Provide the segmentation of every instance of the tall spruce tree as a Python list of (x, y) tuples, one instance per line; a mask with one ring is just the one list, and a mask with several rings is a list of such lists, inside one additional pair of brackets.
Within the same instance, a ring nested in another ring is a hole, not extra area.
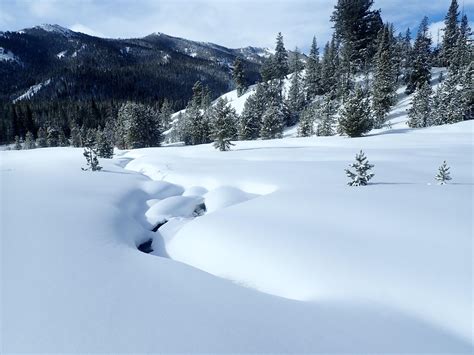
[(408, 28), (405, 34), (402, 47), (403, 59), (402, 58), (403, 75), (402, 82), (406, 85), (408, 84), (411, 77), (412, 66), (413, 62), (413, 50), (411, 42), (411, 32), (409, 28)]
[(318, 103), (312, 103), (304, 108), (304, 110), (302, 111), (298, 127), (297, 133), (299, 137), (309, 137), (315, 134), (314, 126), (315, 120), (315, 113)]
[(214, 141), (214, 147), (221, 151), (225, 151), (229, 150), (232, 144), (230, 140), (235, 139), (237, 127), (236, 128), (237, 119), (237, 115), (234, 108), (230, 106), (226, 100), (220, 98), (212, 108), (211, 111), (211, 136)]
[(299, 71), (297, 71), (292, 74), (288, 96), (286, 100), (286, 105), (288, 109), (288, 120), (286, 123), (287, 127), (293, 125), (297, 123), (300, 117), (301, 112), (305, 105), (305, 101), (304, 92), (303, 88), (301, 75)]
[(247, 89), (247, 83), (243, 67), (243, 63), (239, 57), (237, 57), (235, 61), (234, 61), (232, 73), (233, 79), (237, 89), (237, 93), (238, 97), (239, 97), (244, 94)]
[(394, 65), (393, 56), (394, 50), (391, 39), (391, 34), (388, 26), (386, 26), (381, 31), (379, 39), (379, 45), (375, 60), (375, 66), (374, 79), (372, 87), (372, 109), (374, 116), (374, 128), (381, 128), (385, 123), (387, 114), (395, 101), (396, 87), (396, 75)]
[(300, 72), (304, 69), (304, 64), (301, 59), (302, 55), (301, 52), (297, 46), (293, 51), (288, 54), (288, 61), (289, 73)]
[(457, 0), (452, 0), (447, 14), (446, 15), (444, 23), (445, 23), (444, 33), (441, 50), (441, 55), (444, 66), (448, 66), (452, 63), (453, 57), (458, 39), (459, 33), (459, 6)]
[(26, 133), (24, 145), (23, 149), (27, 150), (34, 149), (36, 148), (36, 144), (35, 141), (33, 134), (29, 131)]
[(151, 107), (142, 104), (134, 103), (132, 107), (127, 138), (128, 144), (131, 149), (160, 146), (162, 139), (159, 118), (159, 114)]
[(168, 99), (165, 99), (160, 109), (159, 118), (162, 128), (163, 132), (169, 129), (171, 124), (171, 118), (173, 113), (173, 109), (172, 105)]
[(21, 150), (23, 149), (20, 138), (19, 136), (15, 136), (14, 141), (14, 150)]
[(47, 129), (47, 143), (48, 147), (58, 147), (60, 142), (59, 138), (60, 134), (59, 130), (55, 127), (53, 126), (49, 126)]
[(330, 98), (332, 97), (329, 94), (325, 95), (318, 108), (316, 112), (316, 116), (319, 121), (316, 132), (316, 135), (321, 136), (331, 136), (335, 134), (334, 129), (336, 110), (336, 106), (335, 101)]
[(267, 107), (264, 113), (262, 119), (262, 125), (260, 133), (261, 134), (261, 138), (266, 139), (282, 138), (283, 134), (284, 122), (284, 115), (280, 106), (272, 104)]
[(409, 80), (406, 91), (409, 94), (413, 93), (417, 88), (430, 81), (431, 77), (431, 46), (432, 42), (429, 34), (428, 23), (428, 18), (424, 17), (420, 25), (418, 33), (413, 50), (413, 62)]
[(37, 146), (40, 148), (44, 148), (48, 146), (47, 140), (46, 133), (43, 127), (41, 127), (38, 129), (37, 136)]
[(103, 158), (110, 159), (113, 157), (114, 151), (114, 147), (110, 137), (105, 129), (102, 130), (100, 129), (97, 130), (96, 141), (96, 150), (98, 157)]
[(418, 87), (414, 94), (412, 106), (408, 112), (409, 119), (407, 122), (408, 126), (412, 128), (417, 128), (426, 127), (432, 124), (432, 108), (433, 104), (432, 91), (431, 86), (426, 82), (420, 87)]
[(459, 122), (464, 119), (467, 108), (465, 104), (463, 93), (463, 87), (460, 81), (460, 77), (454, 70), (449, 70), (447, 77), (436, 92), (436, 106), (434, 112), (436, 124), (450, 124)]
[(321, 72), (321, 67), (319, 55), (319, 50), (317, 44), (316, 37), (313, 37), (310, 53), (307, 59), (305, 67), (306, 70), (304, 84), (306, 93), (306, 97), (308, 101), (312, 100), (318, 95), (322, 93)]
[(266, 95), (265, 84), (259, 83), (256, 88), (255, 93), (248, 97), (244, 105), (242, 113), (240, 117), (239, 128), (239, 135), (240, 139), (245, 140), (251, 140), (259, 138), (262, 122), (262, 116), (265, 111), (266, 107), (266, 102), (267, 98)]
[(283, 80), (289, 71), (288, 58), (288, 53), (285, 48), (282, 34), (279, 32), (277, 36), (276, 43), (275, 52), (273, 60), (273, 64), (274, 68), (275, 78), (279, 80), (281, 86)]
[(338, 0), (331, 18), (334, 23), (335, 32), (337, 37), (342, 43), (346, 57), (349, 63), (353, 64), (354, 68), (360, 70), (370, 62), (376, 51), (376, 43), (377, 35), (383, 24), (381, 19), (379, 10), (371, 10), (373, 4), (373, 0)]
[(70, 131), (71, 131), (71, 143), (73, 147), (82, 147), (82, 141), (79, 126), (78, 128), (77, 124), (73, 124)]
[(370, 107), (368, 104), (366, 95), (360, 87), (357, 87), (355, 91), (348, 96), (341, 109), (339, 120), (339, 130), (350, 137), (359, 137), (371, 130), (373, 126), (373, 121), (371, 117)]

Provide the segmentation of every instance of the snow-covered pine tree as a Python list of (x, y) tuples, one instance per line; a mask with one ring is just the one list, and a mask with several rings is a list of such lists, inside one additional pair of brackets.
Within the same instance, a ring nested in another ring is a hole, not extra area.
[(262, 118), (262, 125), (260, 133), (262, 139), (267, 139), (282, 138), (283, 134), (284, 122), (284, 114), (282, 111), (282, 107), (275, 104), (270, 104), (265, 111)]
[(59, 145), (59, 137), (60, 133), (58, 129), (55, 127), (49, 126), (47, 129), (47, 143), (48, 147), (58, 147)]
[(458, 12), (459, 6), (457, 0), (451, 0), (451, 4), (445, 17), (444, 25), (445, 23), (444, 33), (441, 50), (441, 56), (444, 66), (449, 66), (452, 62), (453, 56), (456, 50), (456, 45), (458, 40), (459, 32), (459, 10)]
[(232, 145), (231, 140), (235, 138), (236, 132), (237, 115), (234, 108), (230, 106), (226, 100), (220, 98), (210, 110), (211, 122), (211, 136), (214, 141), (214, 147), (222, 151), (228, 151)]
[(232, 73), (233, 79), (237, 89), (237, 93), (238, 97), (242, 96), (244, 94), (247, 89), (247, 83), (244, 71), (243, 66), (242, 60), (238, 57), (237, 57), (234, 62), (232, 70)]
[(336, 105), (334, 100), (332, 100), (330, 94), (326, 94), (320, 104), (316, 112), (316, 116), (319, 120), (319, 123), (317, 127), (316, 134), (318, 136), (331, 136), (335, 134), (334, 128), (333, 127), (335, 123)]
[(317, 45), (316, 37), (313, 37), (313, 39), (310, 51), (305, 67), (305, 76), (304, 83), (306, 94), (306, 99), (309, 101), (313, 100), (316, 96), (322, 93), (321, 72), (321, 65), (319, 55), (319, 49)]
[(374, 116), (374, 128), (381, 128), (385, 123), (387, 114), (395, 101), (396, 87), (396, 77), (393, 59), (393, 53), (394, 49), (392, 46), (391, 33), (387, 24), (385, 25), (379, 36), (379, 43), (378, 50), (375, 57), (375, 64), (374, 81), (372, 87), (372, 109)]
[(114, 129), (115, 143), (118, 149), (128, 149), (129, 147), (128, 136), (128, 132), (130, 127), (130, 123), (132, 119), (133, 103), (129, 101), (122, 104), (119, 109), (117, 115), (117, 119), (115, 123)]
[(20, 138), (19, 136), (15, 136), (14, 145), (14, 150), (22, 150), (23, 148), (21, 143)]
[(41, 127), (38, 129), (37, 136), (37, 145), (39, 148), (43, 148), (48, 146), (45, 130)]
[(239, 138), (242, 140), (253, 140), (258, 138), (260, 133), (262, 116), (265, 110), (265, 103), (261, 94), (261, 88), (262, 84), (258, 84), (256, 91), (256, 93), (248, 97), (246, 101), (241, 115), (239, 121)]
[(402, 61), (402, 81), (404, 84), (408, 84), (411, 77), (412, 64), (413, 60), (413, 49), (411, 43), (411, 32), (409, 28), (408, 28), (405, 34), (402, 47), (403, 58)]
[(26, 133), (24, 145), (23, 149), (27, 150), (36, 148), (36, 145), (35, 140), (33, 134), (29, 131)]
[(156, 147), (160, 145), (162, 139), (159, 119), (159, 115), (153, 108), (143, 104), (134, 103), (132, 104), (131, 117), (127, 136), (127, 140), (130, 148), (132, 149), (148, 147)]
[(339, 120), (339, 128), (340, 132), (349, 136), (350, 137), (359, 137), (371, 130), (373, 126), (373, 121), (371, 117), (370, 107), (366, 95), (360, 87), (357, 87), (355, 91), (348, 96), (341, 109)]
[(444, 161), (442, 165), (439, 168), (439, 170), (435, 178), (438, 182), (438, 184), (443, 185), (447, 183), (445, 182), (452, 180), (451, 176), (450, 175), (450, 167), (448, 166), (446, 161)]
[(319, 103), (312, 103), (304, 108), (301, 114), (299, 122), (298, 127), (297, 133), (299, 137), (309, 137), (315, 134), (314, 126), (315, 120), (315, 113), (316, 107)]
[(113, 157), (114, 151), (114, 147), (110, 139), (110, 137), (105, 129), (104, 130), (98, 129), (96, 135), (96, 149), (98, 157), (103, 158), (110, 159)]
[(410, 71), (410, 76), (406, 91), (409, 94), (413, 93), (417, 88), (430, 81), (431, 77), (431, 47), (432, 41), (429, 33), (428, 22), (428, 18), (424, 17), (420, 25), (418, 33), (413, 50), (413, 60), (412, 67)]
[(288, 54), (288, 61), (289, 73), (300, 72), (304, 69), (304, 65), (301, 59), (302, 54), (298, 47), (296, 47), (293, 51)]
[(436, 92), (436, 106), (433, 115), (435, 115), (435, 124), (450, 124), (462, 121), (467, 110), (464, 99), (463, 92), (463, 88), (461, 85), (460, 76), (453, 70), (449, 70), (446, 78)]
[(84, 171), (90, 170), (93, 171), (99, 171), (103, 168), (99, 165), (99, 161), (97, 155), (97, 149), (95, 139), (95, 130), (89, 129), (87, 133), (87, 136), (84, 142), (84, 150), (83, 154), (86, 159), (87, 164), (87, 168), (80, 168)]
[(355, 159), (356, 159), (355, 163), (351, 164), (349, 167), (355, 169), (355, 173), (348, 169), (345, 169), (346, 175), (352, 180), (348, 182), (348, 186), (363, 186), (367, 185), (369, 181), (373, 178), (375, 174), (370, 171), (375, 165), (370, 164), (362, 150), (356, 155)]
[(160, 109), (159, 118), (160, 123), (161, 121), (162, 130), (165, 131), (169, 129), (171, 124), (171, 118), (174, 111), (172, 106), (169, 100), (165, 99)]
[(276, 78), (276, 76), (273, 63), (274, 63), (274, 56), (270, 54), (264, 61), (261, 67), (260, 72), (261, 77), (263, 82), (267, 82)]
[(287, 74), (289, 70), (288, 63), (288, 54), (285, 48), (282, 34), (279, 32), (277, 36), (276, 43), (275, 52), (273, 60), (274, 71), (275, 73), (275, 78), (280, 80), (280, 86), (282, 85), (282, 81)]
[(408, 111), (409, 120), (407, 122), (408, 126), (412, 128), (420, 128), (429, 126), (433, 124), (432, 110), (433, 102), (432, 94), (433, 94), (431, 87), (426, 81), (422, 86), (418, 88), (415, 92), (412, 103), (412, 107)]
[(207, 115), (205, 116), (202, 109), (194, 102), (192, 100), (186, 109), (185, 114), (185, 129), (184, 140), (185, 144), (190, 145), (194, 145), (208, 143), (210, 140), (210, 129)]
[(288, 96), (286, 100), (286, 105), (288, 109), (288, 122), (286, 122), (286, 126), (291, 126), (297, 123), (300, 117), (301, 112), (305, 105), (305, 100), (303, 87), (302, 82), (301, 73), (298, 71), (296, 71), (292, 74), (290, 88), (288, 92)]
[(81, 135), (79, 127), (75, 124), (71, 126), (71, 143), (73, 147), (80, 147), (82, 146), (82, 142)]
[(58, 145), (61, 147), (66, 147), (70, 146), (70, 144), (69, 140), (66, 136), (63, 130), (61, 129), (59, 129), (58, 141)]
[(323, 93), (327, 93), (331, 92), (335, 93), (334, 88), (338, 85), (340, 73), (339, 50), (337, 42), (334, 36), (333, 36), (330, 42), (327, 43), (324, 50), (321, 67), (321, 84)]

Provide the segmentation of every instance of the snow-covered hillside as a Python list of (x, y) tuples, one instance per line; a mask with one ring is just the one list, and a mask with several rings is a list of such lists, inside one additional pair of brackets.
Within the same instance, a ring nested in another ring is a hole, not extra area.
[[(2, 267), (2, 352), (379, 352), (470, 352), (472, 348), (472, 200), (474, 179), (472, 174), (473, 122), (416, 130), (392, 129), (355, 139), (340, 137), (286, 138), (282, 140), (238, 142), (231, 152), (217, 152), (211, 145), (158, 148), (121, 152), (111, 161), (101, 160), (104, 170), (98, 173), (80, 171), (84, 163), (81, 149), (55, 148), (0, 152)], [(374, 182), (365, 188), (347, 187), (344, 170), (361, 148), (375, 166)], [(436, 186), (433, 177), (444, 159), (452, 166), (453, 182), (445, 186)], [(153, 237), (152, 254), (140, 253), (136, 246)], [(155, 223), (167, 221), (156, 233), (150, 231)], [(203, 201), (208, 212), (195, 213)]]

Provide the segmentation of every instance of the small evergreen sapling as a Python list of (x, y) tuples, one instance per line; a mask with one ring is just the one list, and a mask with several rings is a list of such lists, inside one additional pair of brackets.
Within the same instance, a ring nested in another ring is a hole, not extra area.
[(86, 159), (87, 163), (87, 167), (85, 168), (81, 168), (84, 172), (89, 170), (94, 171), (100, 171), (102, 168), (99, 164), (96, 144), (93, 130), (89, 130), (86, 141), (84, 146), (84, 150), (83, 154)]
[(355, 169), (355, 173), (348, 169), (345, 169), (346, 175), (352, 180), (347, 184), (350, 186), (363, 186), (367, 185), (369, 181), (375, 174), (370, 171), (375, 166), (369, 163), (362, 150), (361, 149), (360, 153), (356, 154), (356, 162), (350, 165), (351, 168)]
[(435, 177), (435, 178), (438, 182), (439, 185), (443, 185), (447, 183), (445, 182), (452, 180), (449, 170), (450, 170), (450, 167), (448, 166), (446, 161), (444, 161), (442, 165), (439, 168), (438, 174)]

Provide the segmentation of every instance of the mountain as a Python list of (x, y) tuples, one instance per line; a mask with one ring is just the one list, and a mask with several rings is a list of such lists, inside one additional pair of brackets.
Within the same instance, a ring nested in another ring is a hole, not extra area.
[(14, 32), (0, 32), (0, 71), (3, 81), (0, 91), (0, 102), (10, 102), (19, 99), (116, 100), (161, 101), (166, 98), (174, 102), (177, 109), (183, 107), (191, 96), (193, 84), (199, 80), (209, 87), (211, 94), (215, 97), (232, 89), (231, 67), (234, 60), (238, 57), (242, 59), (250, 85), (259, 79), (259, 68), (270, 52), (266, 49), (251, 47), (232, 49), (210, 43), (198, 42), (175, 37), (160, 33), (151, 34), (143, 38), (129, 39), (110, 39), (94, 37), (59, 26), (47, 24)]

